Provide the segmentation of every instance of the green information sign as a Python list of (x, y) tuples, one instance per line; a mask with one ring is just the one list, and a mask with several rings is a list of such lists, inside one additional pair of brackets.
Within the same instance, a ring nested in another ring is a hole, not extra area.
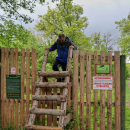
[(6, 75), (6, 86), (7, 98), (14, 99), (21, 99), (21, 75)]
[(108, 64), (96, 64), (96, 73), (99, 74), (109, 74), (110, 72), (110, 67), (109, 69), (110, 65)]

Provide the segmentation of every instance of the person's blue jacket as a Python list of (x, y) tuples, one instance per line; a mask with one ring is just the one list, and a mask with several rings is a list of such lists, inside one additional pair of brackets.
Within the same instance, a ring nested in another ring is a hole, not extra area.
[(67, 59), (68, 55), (69, 46), (72, 46), (70, 45), (74, 46), (74, 50), (78, 50), (77, 49), (73, 44), (69, 37), (66, 37), (65, 42), (64, 43), (60, 43), (60, 42), (58, 38), (57, 41), (50, 47), (49, 48), (50, 51), (53, 51), (57, 49), (57, 53), (59, 55), (55, 58), (57, 59), (64, 63), (67, 63)]

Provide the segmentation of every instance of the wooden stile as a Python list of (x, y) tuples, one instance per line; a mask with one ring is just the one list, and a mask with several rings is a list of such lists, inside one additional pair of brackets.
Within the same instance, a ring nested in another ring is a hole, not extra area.
[[(105, 130), (105, 90), (100, 90), (100, 110), (101, 108), (100, 113), (100, 128), (101, 130)], [(105, 52), (103, 51), (100, 52), (101, 64), (105, 64)], [(104, 74), (101, 74), (101, 76), (104, 76)]]
[(26, 118), (29, 114), (29, 106), (30, 92), (30, 49), (27, 49), (26, 52), (26, 58), (27, 56), (26, 61)]
[(86, 122), (86, 128), (91, 129), (91, 51), (87, 51), (86, 58), (86, 117), (87, 115)]
[[(73, 95), (74, 107), (74, 111), (78, 112), (78, 52), (79, 51), (75, 50), (73, 52), (73, 67), (75, 71), (73, 71), (73, 87), (74, 87), (73, 91)], [(73, 129), (76, 130), (78, 130), (78, 125), (77, 127), (76, 123), (73, 124)], [(78, 114), (74, 113), (73, 112), (73, 116), (76, 118), (78, 118)]]
[[(15, 125), (17, 130), (18, 130), (19, 124), (19, 108), (18, 99), (15, 99)], [(16, 48), (15, 51), (15, 65), (16, 71), (16, 75), (18, 75), (18, 48)]]
[[(112, 91), (110, 90), (111, 91), (107, 91), (107, 106), (108, 104), (107, 111), (107, 130), (112, 130)], [(110, 50), (108, 53), (108, 64), (110, 64), (110, 72), (109, 76), (112, 76), (112, 53)]]
[[(96, 118), (97, 120), (98, 113), (97, 109), (98, 103), (98, 90), (94, 90), (94, 130), (97, 130), (98, 128)], [(95, 65), (98, 64), (98, 53), (96, 50), (94, 53), (94, 69), (95, 67)], [(95, 68), (94, 70), (94, 76), (97, 76), (96, 71), (96, 70)]]
[(114, 60), (115, 64), (114, 62), (115, 76), (114, 74), (115, 78), (115, 130), (120, 130), (121, 128), (120, 122), (121, 124), (120, 119), (120, 52), (118, 51), (117, 50), (114, 54)]
[[(14, 99), (11, 99), (11, 124), (14, 125)], [(11, 59), (10, 64), (11, 62), (10, 66), (11, 64), (11, 68), (14, 67), (14, 48), (12, 48), (11, 51)]]
[(80, 119), (81, 123), (80, 130), (84, 130), (84, 52), (82, 49), (80, 52)]
[(24, 80), (25, 66), (25, 49), (21, 49), (21, 95), (20, 108), (20, 122), (22, 127), (25, 123), (25, 114), (24, 107), (25, 109), (24, 104)]

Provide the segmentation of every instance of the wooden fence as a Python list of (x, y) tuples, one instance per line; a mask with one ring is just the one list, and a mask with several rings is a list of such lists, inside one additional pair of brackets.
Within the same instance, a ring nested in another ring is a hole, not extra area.
[[(105, 52), (101, 51), (99, 56), (96, 50), (93, 56), (90, 51), (85, 52), (81, 50), (80, 53), (76, 50), (77, 51), (73, 51), (73, 74), (71, 77), (69, 90), (67, 102), (67, 108), (70, 109), (71, 103), (74, 107), (74, 111), (73, 116), (80, 120), (80, 126), (75, 123), (73, 125), (73, 129), (76, 130), (80, 129), (81, 130), (91, 129), (98, 130), (98, 129), (103, 130), (112, 130), (112, 126), (115, 130), (120, 130), (121, 125), (120, 124), (120, 119), (121, 121), (120, 114), (120, 52), (114, 52), (114, 56), (112, 56), (112, 52), (108, 52), (106, 57)], [(25, 121), (28, 114), (29, 116), (29, 108), (32, 102), (32, 98), (30, 97), (35, 91), (36, 74), (37, 74), (36, 68), (36, 64), (37, 54), (35, 49), (32, 49), (32, 53), (28, 48), (26, 51), (23, 48), (20, 53), (17, 49), (11, 49), (10, 51), (7, 49), (1, 49), (1, 64), (2, 62), (1, 71), (1, 91), (2, 109), (1, 107), (2, 115), (2, 125), (6, 127), (10, 122), (12, 125), (16, 125), (16, 129), (17, 127), (25, 125)], [(92, 90), (92, 76), (97, 76), (94, 68), (96, 63), (102, 63), (102, 64), (106, 63), (110, 64), (110, 76), (114, 75), (113, 84), (114, 82), (114, 88), (112, 91), (98, 90)], [(21, 74), (21, 100), (15, 99), (16, 100), (6, 98), (5, 79), (5, 75), (10, 73), (10, 67), (16, 67), (16, 74)], [(50, 126), (57, 126), (58, 116), (43, 115), (39, 118), (37, 114), (37, 118), (43, 123), (39, 125)], [(50, 109), (55, 109), (60, 108), (60, 102), (54, 101), (40, 101), (39, 108)], [(48, 89), (43, 89), (41, 94), (46, 95), (52, 95), (50, 94), (59, 95), (63, 95), (63, 89)], [(47, 79), (44, 79), (44, 82), (47, 82)], [(114, 68), (112, 68), (112, 64), (114, 64)], [(17, 68), (20, 64), (21, 68)], [(115, 122), (113, 126), (113, 118)], [(85, 124), (83, 128), (81, 124)], [(112, 96), (114, 93), (114, 97)], [(114, 71), (111, 70), (114, 69)], [(111, 73), (114, 72), (114, 74)]]

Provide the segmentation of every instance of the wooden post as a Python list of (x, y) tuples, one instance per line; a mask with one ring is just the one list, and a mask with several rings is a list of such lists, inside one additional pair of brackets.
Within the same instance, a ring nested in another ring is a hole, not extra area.
[(29, 106), (30, 92), (30, 49), (27, 49), (26, 52), (26, 61), (27, 59), (26, 64), (26, 118), (29, 114)]
[[(101, 130), (105, 130), (105, 90), (100, 90), (100, 110), (101, 108), (100, 113), (100, 128)], [(101, 64), (105, 64), (105, 52), (103, 51), (101, 51), (100, 56), (101, 60)], [(101, 74), (101, 76), (104, 76), (104, 74)]]
[[(98, 110), (97, 112), (98, 102), (98, 90), (94, 90), (94, 130), (97, 130), (98, 129), (97, 122)], [(98, 64), (98, 53), (96, 50), (94, 53), (94, 76), (97, 76), (95, 66), (96, 68), (96, 64)]]
[[(112, 90), (108, 90), (110, 91), (107, 91), (107, 107), (108, 105), (107, 110), (107, 130), (112, 130)], [(112, 76), (112, 53), (110, 50), (108, 53), (108, 63), (110, 66), (110, 72), (109, 76)]]
[(21, 123), (20, 121), (21, 125), (22, 127), (25, 123), (25, 114), (24, 107), (25, 109), (24, 104), (24, 80), (25, 66), (25, 49), (21, 49), (21, 94), (20, 107), (20, 119)]
[(84, 130), (84, 52), (82, 49), (80, 52), (80, 120), (82, 125), (80, 126), (80, 130)]
[(114, 62), (115, 76), (115, 130), (120, 130), (121, 128), (120, 122), (121, 124), (120, 119), (120, 52), (118, 51), (117, 50), (114, 54), (115, 58), (114, 56)]
[[(14, 99), (11, 99), (11, 124), (14, 125)], [(11, 51), (11, 65), (10, 63), (12, 69), (13, 66), (14, 68), (14, 48), (12, 48)]]
[(120, 108), (121, 112), (121, 124), (120, 122), (121, 126), (121, 130), (125, 130), (125, 93), (126, 89), (125, 82), (125, 78), (126, 64), (126, 56), (125, 55), (121, 55), (120, 58), (120, 86), (121, 84), (120, 90), (121, 94), (120, 92), (121, 106), (121, 110)]
[(86, 119), (86, 127), (87, 129), (91, 129), (91, 51), (87, 51), (86, 58), (86, 114), (87, 118)]
[[(2, 112), (1, 109), (2, 111), (1, 106), (2, 102), (1, 98), (2, 100), (1, 95), (1, 64), (0, 66), (0, 127), (2, 125), (2, 121), (1, 118), (2, 114), (1, 114)], [(1, 53), (1, 48), (0, 51), (0, 64), (1, 62), (1, 58), (2, 54)]]
[[(78, 119), (76, 118), (78, 118), (78, 113), (77, 115), (78, 111), (78, 50), (74, 50), (73, 53), (73, 88), (74, 86), (73, 90), (73, 94), (74, 108), (74, 112), (75, 112), (77, 113), (73, 113), (74, 118)], [(78, 125), (76, 125), (76, 121), (73, 125), (73, 129), (76, 130), (78, 130)]]

